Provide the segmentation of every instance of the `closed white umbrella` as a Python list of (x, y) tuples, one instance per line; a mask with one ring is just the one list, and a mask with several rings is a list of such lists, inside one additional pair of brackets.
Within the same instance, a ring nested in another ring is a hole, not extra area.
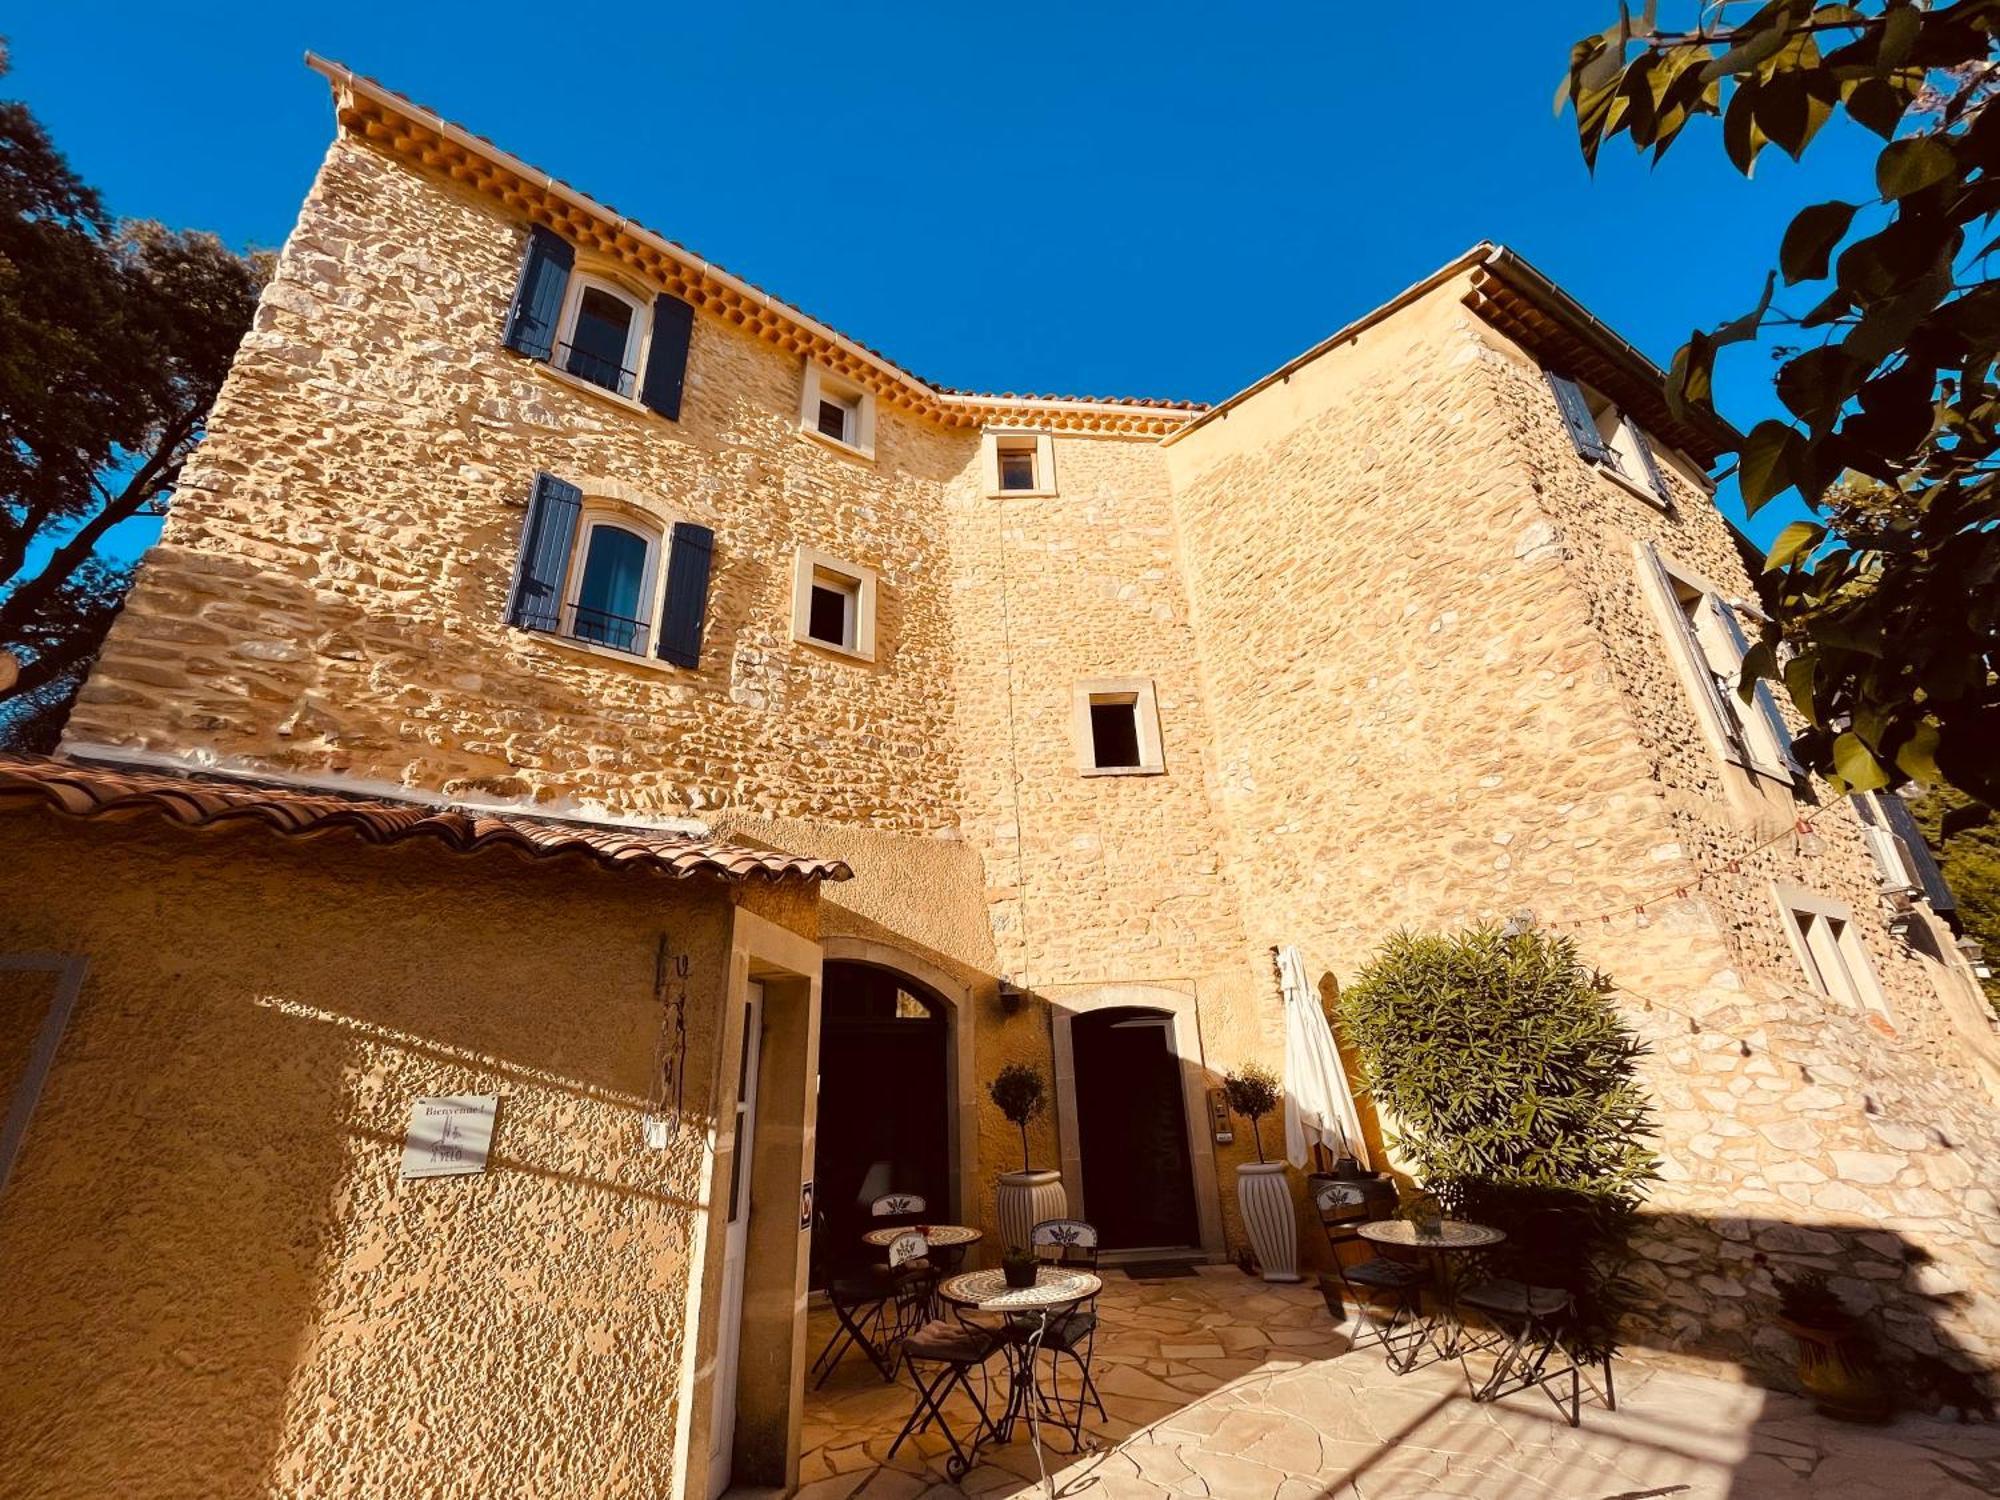
[(1295, 945), (1286, 945), (1275, 952), (1286, 1013), (1285, 1084), (1285, 1138), (1287, 1158), (1294, 1167), (1305, 1168), (1311, 1145), (1323, 1145), (1337, 1155), (1352, 1155), (1363, 1168), (1371, 1167), (1352, 1093), (1333, 1037), (1315, 991), (1309, 986), (1302, 958)]

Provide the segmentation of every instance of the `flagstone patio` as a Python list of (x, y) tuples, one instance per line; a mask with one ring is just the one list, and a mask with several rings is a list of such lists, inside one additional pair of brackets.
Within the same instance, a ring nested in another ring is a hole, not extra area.
[[(1803, 1399), (1623, 1359), (1615, 1366), (1619, 1410), (1586, 1407), (1582, 1429), (1570, 1430), (1547, 1401), (1531, 1390), (1486, 1407), (1470, 1403), (1458, 1365), (1435, 1365), (1399, 1379), (1374, 1348), (1348, 1352), (1315, 1289), (1254, 1281), (1233, 1267), (1202, 1267), (1195, 1277), (1141, 1283), (1107, 1270), (1095, 1367), (1111, 1419), (1093, 1424), (1102, 1449), (1077, 1455), (1051, 1451), (1048, 1461), (1058, 1496), (1108, 1500), (1185, 1496), (1286, 1500), (1415, 1500), (1430, 1496), (1581, 1500), (1711, 1500), (1849, 1500), (1894, 1494), (1901, 1500), (1980, 1500), (2000, 1493), (2000, 1424), (1961, 1425), (1910, 1416), (1884, 1429), (1848, 1426), (1817, 1417)], [(851, 1355), (822, 1391), (807, 1394), (801, 1500), (1032, 1496), (1039, 1487), (1035, 1454), (1024, 1428), (1011, 1444), (983, 1449), (980, 1462), (955, 1485), (945, 1479), (943, 1439), (933, 1432), (906, 1444), (891, 1463), (884, 1458), (911, 1405), (909, 1384), (885, 1385), (863, 1359)], [(831, 1314), (820, 1308), (811, 1317), (815, 1353), (832, 1327)]]

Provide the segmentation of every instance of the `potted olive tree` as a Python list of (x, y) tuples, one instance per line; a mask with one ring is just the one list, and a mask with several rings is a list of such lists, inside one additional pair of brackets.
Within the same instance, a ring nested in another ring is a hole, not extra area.
[(1020, 1131), (1023, 1156), (1023, 1169), (1000, 1174), (997, 1193), (997, 1214), (1003, 1249), (1028, 1251), (1034, 1224), (1067, 1216), (1067, 1201), (1059, 1170), (1032, 1167), (1027, 1126), (1046, 1111), (1048, 1087), (1040, 1070), (1028, 1063), (1012, 1063), (1001, 1070), (988, 1084), (989, 1097), (1002, 1114)]
[(1224, 1091), (1229, 1110), (1249, 1121), (1258, 1159), (1255, 1163), (1239, 1163), (1236, 1169), (1239, 1209), (1265, 1281), (1299, 1282), (1297, 1223), (1284, 1161), (1266, 1161), (1261, 1144), (1261, 1119), (1276, 1108), (1280, 1098), (1279, 1079), (1270, 1069), (1252, 1061), (1225, 1076)]

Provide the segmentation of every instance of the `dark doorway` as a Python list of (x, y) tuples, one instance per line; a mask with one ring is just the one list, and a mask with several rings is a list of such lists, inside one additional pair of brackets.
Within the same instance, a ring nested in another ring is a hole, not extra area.
[(936, 1222), (951, 1221), (946, 1003), (916, 982), (893, 971), (859, 963), (828, 962), (823, 971), (815, 1177), (816, 1219), (812, 1249), (812, 1285), (823, 1285), (827, 1276), (881, 1257), (862, 1244), (874, 1199), (893, 1192), (921, 1194)]
[(1138, 1008), (1117, 1008), (1076, 1016), (1071, 1029), (1081, 1165), (1086, 1209), (1106, 1248), (1188, 1247), (1198, 1240), (1180, 1062), (1173, 1048), (1172, 1018), (1163, 1012)]

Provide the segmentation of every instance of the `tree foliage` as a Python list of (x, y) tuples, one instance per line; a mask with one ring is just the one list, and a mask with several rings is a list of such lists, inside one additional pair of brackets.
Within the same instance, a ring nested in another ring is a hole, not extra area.
[(0, 99), (0, 645), (23, 664), (4, 715), (11, 724), (47, 723), (52, 706), (65, 701), (100, 644), (130, 572), (102, 559), (97, 548), (112, 527), (135, 517), (162, 513), (252, 316), (265, 272), (263, 262), (234, 254), (211, 235), (171, 231), (145, 221), (113, 221), (95, 191), (77, 176), (24, 104)]
[(1270, 1068), (1252, 1061), (1225, 1075), (1224, 1090), (1228, 1109), (1250, 1122), (1259, 1163), (1266, 1161), (1261, 1142), (1261, 1118), (1275, 1110), (1281, 1096), (1280, 1081)]
[(1017, 1062), (1006, 1065), (991, 1081), (988, 1087), (989, 1098), (1008, 1120), (1019, 1129), (1023, 1148), (1023, 1171), (1031, 1170), (1027, 1126), (1045, 1111), (1047, 1100), (1046, 1082), (1041, 1071), (1029, 1063)]
[(1996, 477), (1994, 359), (2000, 344), (2000, 287), (1991, 275), (2000, 117), (1993, 110), (2000, 0), (1726, 3), (1686, 4), (1682, 29), (1663, 28), (1654, 1), (1575, 46), (1557, 106), (1571, 105), (1587, 162), (1617, 135), (1659, 159), (1697, 119), (1719, 124), (1723, 151), (1746, 177), (1770, 145), (1795, 158), (1841, 113), (1883, 141), (1871, 176), (1844, 199), (1807, 206), (1790, 221), (1759, 305), (1740, 317), (1692, 336), (1673, 361), (1668, 394), (1677, 409), (1710, 407), (1717, 351), (1781, 329), (1799, 342), (1780, 347), (1774, 388), (1791, 418), (1759, 422), (1738, 454), (1742, 498), (1751, 512), (1790, 490), (1816, 514), (1783, 530), (1765, 563), (1773, 623), (1745, 663), (1744, 688), (1758, 675), (1781, 682), (1808, 723), (1796, 752), (1838, 788), (1858, 790), (1942, 778), (1988, 806), (2000, 805), (2000, 678), (1995, 672), (2000, 613), (2000, 477)]
[(1449, 1214), (1503, 1228), (1510, 1238), (1496, 1253), (1500, 1272), (1537, 1284), (1564, 1286), (1576, 1295), (1594, 1341), (1608, 1343), (1618, 1308), (1616, 1269), (1629, 1228), (1658, 1164), (1648, 1144), (1650, 1112), (1636, 1069), (1645, 1050), (1601, 992), (1569, 940), (1529, 933), (1511, 937), (1487, 926), (1450, 937), (1397, 933), (1343, 992), (1339, 1018), (1362, 1063), (1364, 1085), (1392, 1125), (1391, 1147)]
[[(1910, 809), (1928, 843), (1938, 854), (1940, 869), (1957, 903), (1957, 918), (1965, 935), (1982, 944), (1989, 966), (2000, 961), (2000, 822), (1993, 821), (1954, 831), (1950, 824), (1961, 821), (1967, 800), (1949, 787), (1935, 787), (1911, 802)], [(2000, 1012), (2000, 973), (1983, 981), (1988, 1000)]]

